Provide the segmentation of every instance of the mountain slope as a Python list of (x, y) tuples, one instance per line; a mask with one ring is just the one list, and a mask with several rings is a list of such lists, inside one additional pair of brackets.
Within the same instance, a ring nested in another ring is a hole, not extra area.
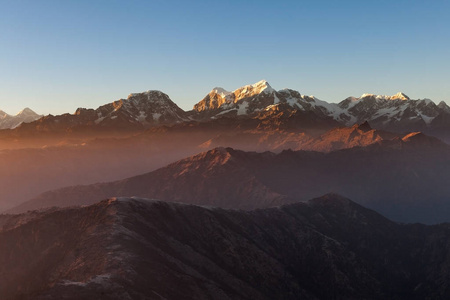
[(448, 299), (450, 291), (446, 283), (448, 279), (450, 229), (448, 225), (432, 226), (397, 224), (338, 195), (328, 195), (305, 203), (249, 212), (225, 210), (139, 199), (111, 199), (89, 207), (60, 210), (16, 216), (0, 216), (0, 261), (2, 265), (0, 295), (3, 299), (242, 299)]
[(263, 208), (294, 201), (304, 200), (331, 192), (335, 192), (352, 197), (356, 201), (398, 221), (434, 223), (448, 221), (450, 188), (446, 182), (450, 175), (450, 150), (448, 146), (436, 139), (417, 133), (408, 135), (401, 139), (384, 140), (368, 146), (324, 153), (301, 151), (284, 151), (278, 154), (267, 152), (263, 153), (245, 152), (226, 148), (218, 148), (174, 163), (150, 173), (115, 182), (65, 188), (45, 193), (15, 208), (10, 212), (20, 212), (41, 207), (89, 204), (98, 200), (114, 196), (137, 196), (164, 200), (241, 209)]

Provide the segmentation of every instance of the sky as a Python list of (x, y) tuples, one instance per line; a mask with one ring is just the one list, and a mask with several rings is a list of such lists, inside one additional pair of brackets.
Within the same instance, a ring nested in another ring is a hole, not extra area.
[(26, 106), (42, 114), (73, 113), (78, 107), (93, 108), (126, 97), (131, 93), (153, 90), (161, 90), (183, 109), (189, 110), (213, 88), (218, 86), (231, 90), (266, 79), (274, 89), (290, 88), (329, 102), (338, 102), (350, 96), (359, 96), (365, 93), (392, 95), (400, 91), (415, 99), (429, 98), (437, 103), (443, 100), (450, 104), (450, 1), (383, 0), (371, 1), (336, 0), (294, 1), (233, 1), (113, 0), (41, 1), (0, 0), (0, 109), (14, 115)]

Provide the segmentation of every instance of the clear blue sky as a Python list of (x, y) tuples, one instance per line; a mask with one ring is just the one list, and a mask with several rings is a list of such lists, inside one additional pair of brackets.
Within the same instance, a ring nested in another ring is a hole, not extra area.
[(120, 98), (126, 98), (129, 93), (157, 89), (166, 93), (182, 108), (189, 109), (216, 85), (230, 90), (265, 79), (276, 89), (288, 87), (330, 102), (338, 102), (349, 96), (358, 96), (364, 93), (393, 94), (401, 91), (413, 98), (430, 98), (436, 102), (443, 100), (450, 104), (450, 1), (381, 0), (373, 1), (276, 1), (212, 1), (132, 0), (48, 1), (0, 0), (0, 108), (13, 115), (27, 106), (42, 114), (72, 112), (78, 107), (94, 108)]

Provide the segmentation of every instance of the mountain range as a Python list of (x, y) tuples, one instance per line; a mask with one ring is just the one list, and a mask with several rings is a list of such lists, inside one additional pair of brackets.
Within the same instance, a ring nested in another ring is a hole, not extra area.
[(277, 109), (281, 106), (285, 109), (305, 111), (310, 111), (319, 116), (326, 116), (331, 117), (342, 125), (349, 126), (367, 121), (375, 128), (398, 132), (411, 131), (425, 131), (440, 128), (444, 119), (447, 119), (450, 112), (450, 107), (443, 101), (437, 105), (429, 99), (413, 100), (401, 92), (393, 96), (386, 96), (370, 94), (363, 94), (360, 98), (350, 97), (338, 103), (328, 103), (311, 96), (302, 95), (298, 92), (290, 89), (276, 91), (264, 80), (253, 85), (245, 86), (233, 92), (229, 92), (219, 88), (215, 88), (202, 100), (193, 107), (198, 114), (214, 118), (225, 115), (243, 116), (254, 115), (262, 111)]
[(338, 195), (331, 194), (305, 202), (248, 212), (133, 198), (114, 198), (86, 207), (59, 209), (15, 215), (0, 215), (0, 261), (2, 268), (0, 275), (0, 298), (5, 299), (255, 299), (446, 299), (450, 298), (449, 279), (449, 262), (450, 229), (448, 224), (428, 226), (418, 224), (401, 225)]
[(74, 114), (65, 114), (57, 116), (49, 115), (38, 120), (18, 127), (15, 131), (20, 132), (34, 131), (43, 132), (53, 131), (68, 132), (84, 130), (101, 130), (106, 128), (120, 130), (139, 130), (151, 127), (165, 125), (173, 125), (191, 121), (209, 122), (219, 119), (259, 119), (259, 128), (269, 125), (280, 127), (285, 129), (294, 124), (284, 122), (286, 118), (278, 124), (270, 121), (273, 116), (281, 113), (285, 115), (300, 115), (303, 119), (308, 118), (317, 128), (327, 123), (326, 129), (338, 126), (350, 126), (368, 121), (373, 128), (402, 133), (414, 131), (421, 131), (448, 141), (450, 134), (450, 108), (444, 101), (437, 104), (428, 99), (414, 100), (402, 93), (391, 96), (364, 94), (360, 98), (349, 97), (338, 103), (329, 103), (318, 99), (313, 96), (302, 95), (298, 92), (290, 89), (276, 90), (271, 87), (267, 81), (263, 80), (255, 84), (244, 86), (232, 92), (216, 87), (194, 106), (193, 110), (185, 112), (180, 108), (165, 94), (159, 91), (149, 91), (141, 93), (130, 94), (127, 99), (121, 99), (94, 109), (79, 108)]

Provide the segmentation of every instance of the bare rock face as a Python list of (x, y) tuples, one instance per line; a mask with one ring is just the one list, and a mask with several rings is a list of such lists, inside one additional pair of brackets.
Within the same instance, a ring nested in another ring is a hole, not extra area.
[(450, 291), (446, 284), (450, 233), (450, 226), (399, 225), (338, 195), (331, 194), (302, 203), (248, 212), (227, 210), (133, 198), (114, 198), (88, 207), (36, 212), (16, 216), (0, 215), (0, 261), (2, 265), (0, 296), (3, 299), (280, 299), (448, 299)]

